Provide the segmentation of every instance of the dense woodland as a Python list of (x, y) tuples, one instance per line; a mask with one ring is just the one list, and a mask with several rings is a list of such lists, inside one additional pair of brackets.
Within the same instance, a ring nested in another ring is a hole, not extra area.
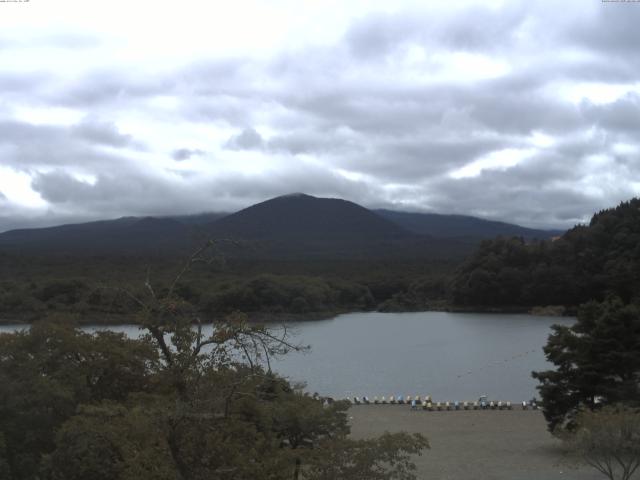
[[(213, 320), (237, 310), (245, 312), (253, 319), (305, 319), (323, 317), (345, 311), (430, 309), (445, 302), (448, 278), (455, 267), (454, 261), (391, 262), (335, 261), (252, 261), (222, 260), (214, 255), (209, 262), (196, 265), (191, 275), (181, 281), (178, 287), (181, 295), (197, 306), (206, 318)], [(51, 314), (68, 313), (77, 315), (79, 321), (93, 323), (128, 322), (135, 309), (135, 303), (122, 290), (140, 291), (147, 277), (166, 288), (178, 263), (176, 259), (103, 257), (99, 258), (39, 257), (0, 256), (5, 274), (0, 282), (0, 319), (6, 322), (35, 320)]]
[[(538, 381), (549, 429), (574, 445), (580, 444), (580, 453), (587, 456), (589, 462), (612, 479), (617, 468), (624, 470), (621, 478), (628, 478), (640, 464), (637, 431), (630, 428), (614, 429), (612, 425), (637, 424), (640, 404), (640, 200), (635, 199), (594, 215), (589, 225), (576, 227), (555, 241), (526, 243), (518, 239), (500, 239), (484, 243), (476, 254), (461, 267), (453, 285), (453, 297), (457, 302), (481, 305), (562, 305), (577, 308), (577, 322), (570, 326), (554, 326), (543, 351), (554, 369), (532, 373)], [(618, 445), (618, 451), (612, 451), (609, 445)], [(598, 430), (592, 426), (606, 426), (610, 427)]]
[(640, 199), (633, 199), (618, 206), (595, 214), (588, 225), (575, 227), (556, 240), (526, 242), (521, 238), (501, 238), (483, 241), (477, 251), (459, 268), (451, 287), (451, 298), (454, 304), (485, 307), (498, 306), (510, 306), (565, 305), (573, 308), (590, 300), (602, 300), (609, 294), (615, 294), (626, 302), (637, 300), (640, 293)]
[[(429, 446), (422, 435), (388, 434), (369, 440), (356, 441), (348, 438), (347, 403), (311, 395), (271, 371), (271, 358), (307, 347), (291, 343), (286, 329), (274, 330), (248, 321), (246, 315), (235, 313), (224, 316), (207, 336), (202, 333), (203, 304), (193, 288), (200, 282), (210, 285), (207, 274), (217, 275), (222, 267), (209, 244), (193, 254), (186, 262), (151, 268), (137, 276), (132, 273), (140, 264), (122, 260), (119, 271), (106, 269), (101, 279), (105, 287), (90, 289), (86, 279), (98, 278), (102, 269), (114, 265), (112, 258), (95, 264), (92, 270), (84, 263), (13, 262), (12, 267), (23, 287), (30, 290), (47, 320), (32, 323), (30, 329), (0, 336), (0, 480), (112, 480), (167, 479), (176, 480), (310, 479), (415, 480), (413, 457)], [(255, 295), (241, 300), (257, 309), (278, 304), (268, 298), (286, 299), (295, 294), (325, 302), (333, 294), (351, 295), (347, 301), (360, 302), (363, 291), (284, 275), (280, 278), (246, 272), (247, 278), (228, 281), (229, 287), (206, 299), (211, 308), (225, 309), (225, 295)], [(107, 331), (89, 334), (76, 327), (84, 303), (110, 311), (119, 308), (144, 330), (139, 340)], [(63, 281), (37, 274), (51, 271), (52, 265), (74, 275)], [(127, 282), (116, 283), (117, 278), (126, 278)]]

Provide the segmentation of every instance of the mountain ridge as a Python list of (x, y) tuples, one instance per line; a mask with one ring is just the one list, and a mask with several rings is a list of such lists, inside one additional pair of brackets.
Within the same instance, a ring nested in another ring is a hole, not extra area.
[(383, 209), (377, 209), (373, 211), (413, 232), (442, 238), (451, 237), (476, 237), (484, 239), (500, 236), (521, 236), (527, 240), (552, 238), (563, 234), (565, 230), (543, 229), (536, 229), (506, 222), (484, 219), (467, 215), (453, 214), (444, 214), (428, 212), (411, 212)]
[[(231, 238), (249, 243), (252, 247), (239, 254), (251, 257), (277, 258), (326, 257), (344, 258), (412, 256), (423, 257), (458, 256), (469, 253), (473, 244), (493, 232), (504, 235), (511, 231), (523, 237), (522, 231), (547, 232), (546, 239), (556, 232), (537, 231), (514, 225), (461, 216), (456, 217), (384, 210), (371, 210), (350, 201), (337, 198), (322, 198), (300, 193), (294, 193), (269, 199), (231, 214), (209, 213), (180, 216), (146, 217), (131, 217), (41, 228), (12, 230), (0, 234), (0, 250), (26, 253), (85, 254), (185, 254), (206, 238)], [(445, 229), (447, 222), (456, 224)], [(238, 252), (226, 251), (231, 256)]]
[(285, 232), (290, 235), (298, 235), (302, 229), (317, 235), (330, 236), (339, 235), (349, 231), (357, 230), (360, 235), (374, 234), (388, 236), (401, 236), (409, 233), (394, 223), (382, 218), (374, 212), (353, 202), (337, 198), (320, 198), (304, 194), (297, 193), (277, 197), (255, 204), (209, 224), (211, 231), (228, 231), (240, 236), (245, 235), (264, 237), (273, 236), (276, 229), (278, 234)]

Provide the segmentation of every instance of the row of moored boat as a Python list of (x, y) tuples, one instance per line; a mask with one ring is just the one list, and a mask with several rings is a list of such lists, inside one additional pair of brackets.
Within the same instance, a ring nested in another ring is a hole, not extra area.
[[(431, 411), (456, 410), (512, 410), (514, 406), (511, 401), (499, 401), (487, 400), (486, 396), (481, 397), (476, 401), (446, 401), (442, 402), (438, 401), (432, 401), (431, 397), (428, 395), (424, 397), (417, 396), (413, 397), (394, 396), (377, 398), (377, 396), (370, 400), (367, 396), (348, 398), (351, 403), (355, 405), (380, 404), (393, 405), (409, 405), (414, 409), (420, 409)], [(533, 400), (529, 401), (523, 401), (519, 406), (524, 410), (531, 409), (535, 410), (539, 408), (537, 401)]]

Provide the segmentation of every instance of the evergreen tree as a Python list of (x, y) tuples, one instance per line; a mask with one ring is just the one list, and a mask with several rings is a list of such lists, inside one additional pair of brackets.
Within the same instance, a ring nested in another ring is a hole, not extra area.
[(538, 388), (543, 399), (544, 413), (550, 430), (574, 426), (574, 417), (580, 409), (594, 409), (601, 405), (620, 403), (631, 405), (640, 405), (640, 306), (626, 305), (618, 298), (609, 298), (604, 303), (590, 302), (581, 307), (576, 324), (569, 327), (555, 325), (544, 349), (547, 359), (556, 366), (555, 370), (533, 372), (533, 376), (542, 383)]
[(554, 241), (525, 242), (522, 238), (500, 238), (484, 241), (477, 250), (458, 269), (451, 286), (453, 302), (461, 305), (484, 306), (526, 306), (563, 305), (573, 307), (593, 299), (602, 301), (611, 293), (628, 302), (636, 301), (640, 286), (640, 198), (635, 198), (616, 207), (596, 213), (588, 226), (576, 226)]

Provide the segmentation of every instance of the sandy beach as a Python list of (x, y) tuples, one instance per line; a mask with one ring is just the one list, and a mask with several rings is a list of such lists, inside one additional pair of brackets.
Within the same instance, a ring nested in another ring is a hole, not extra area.
[(603, 478), (600, 473), (567, 454), (560, 441), (552, 437), (547, 431), (542, 412), (517, 409), (509, 411), (444, 411), (440, 412), (414, 411), (407, 405), (358, 405), (349, 410), (353, 438), (365, 438), (381, 434), (386, 431), (393, 432), (403, 431), (421, 433), (429, 439), (432, 448), (415, 459), (418, 470), (418, 479), (441, 480), (598, 480)]

